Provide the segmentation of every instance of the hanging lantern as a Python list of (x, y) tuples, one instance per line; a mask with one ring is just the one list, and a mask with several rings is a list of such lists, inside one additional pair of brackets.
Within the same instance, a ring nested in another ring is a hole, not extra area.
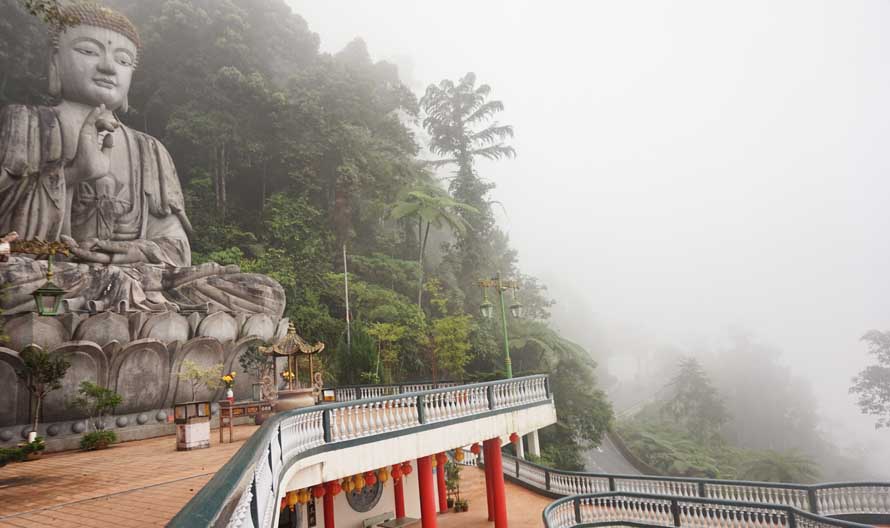
[(329, 493), (333, 496), (335, 496), (342, 492), (342, 488), (341, 484), (337, 481), (332, 481), (327, 484)]
[(289, 491), (286, 496), (287, 504), (291, 511), (295, 511), (295, 506), (299, 503), (298, 494), (296, 491)]
[(316, 498), (320, 498), (324, 496), (326, 492), (325, 487), (322, 485), (318, 485), (313, 488), (313, 496)]
[(406, 476), (410, 475), (412, 473), (413, 469), (409, 462), (404, 462), (401, 467), (403, 475)]
[(280, 503), (280, 510), (284, 511), (283, 510), (287, 507), (287, 500), (286, 496), (284, 497), (282, 497)]
[(511, 443), (515, 444), (513, 445), (518, 445), (520, 441), (520, 439), (519, 435), (515, 432), (512, 432), (509, 438)]
[(391, 472), (391, 476), (395, 482), (401, 479), (403, 475), (402, 473), (401, 466), (397, 465), (394, 465)]
[(431, 462), (431, 466), (434, 468), (436, 468), (438, 464), (438, 461), (436, 456), (432, 456), (432, 455), (430, 456)]
[(377, 482), (377, 478), (376, 474), (372, 471), (369, 471), (364, 474), (364, 481), (367, 486), (374, 486)]
[(478, 456), (481, 452), (481, 447), (479, 443), (475, 443), (471, 446), (470, 450), (474, 455)]
[(381, 483), (385, 483), (389, 480), (389, 476), (390, 476), (388, 471), (385, 467), (378, 470), (377, 475)]
[(347, 478), (343, 480), (342, 486), (343, 490), (344, 490), (348, 493), (352, 492), (355, 488), (355, 486), (351, 478)]
[(362, 475), (358, 474), (353, 477), (354, 488), (358, 491), (361, 491), (365, 486), (365, 481)]
[(455, 451), (454, 457), (457, 462), (462, 462), (464, 459), (464, 451), (460, 448), (456, 448)]

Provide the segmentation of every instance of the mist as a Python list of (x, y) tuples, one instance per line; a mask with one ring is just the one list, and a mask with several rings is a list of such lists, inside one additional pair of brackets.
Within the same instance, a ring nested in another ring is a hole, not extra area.
[(322, 50), (336, 53), (357, 36), (365, 40), (374, 59), (397, 63), (401, 78), (419, 97), (427, 85), (473, 71), (507, 107), (499, 119), (516, 127), (516, 160), (479, 165), (479, 175), (498, 184), (491, 196), (503, 205), (498, 220), (518, 251), (522, 272), (541, 278), (556, 301), (553, 321), (567, 336), (590, 348), (612, 380), (611, 391), (638, 374), (638, 359), (656, 360), (659, 349), (670, 345), (690, 351), (719, 349), (733, 329), (742, 329), (775, 350), (779, 361), (812, 387), (822, 429), (851, 456), (866, 453), (873, 467), (890, 473), (890, 432), (873, 430), (873, 418), (862, 416), (848, 392), (851, 379), (868, 361), (865, 345), (858, 340), (868, 329), (890, 329), (890, 249), (885, 241), (890, 223), (886, 208), (890, 162), (890, 69), (890, 4), (882, 1), (617, 2), (452, 1), (447, 8), (425, 2), (289, 1), (320, 36)]

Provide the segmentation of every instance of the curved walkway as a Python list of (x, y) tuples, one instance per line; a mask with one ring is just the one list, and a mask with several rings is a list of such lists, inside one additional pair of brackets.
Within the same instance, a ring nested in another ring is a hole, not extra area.
[(164, 526), (204, 485), (259, 427), (253, 426), (234, 427), (234, 442), (225, 444), (217, 444), (218, 435), (211, 434), (211, 448), (192, 451), (175, 451), (175, 435), (118, 444), (106, 450), (90, 452), (69, 452), (48, 454), (36, 461), (10, 464), (0, 469), (0, 528), (73, 527), (127, 527)]

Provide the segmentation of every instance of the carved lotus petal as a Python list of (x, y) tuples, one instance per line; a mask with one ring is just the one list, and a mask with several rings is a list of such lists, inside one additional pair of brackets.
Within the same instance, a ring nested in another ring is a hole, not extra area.
[(152, 316), (144, 325), (140, 334), (140, 338), (153, 338), (165, 343), (176, 341), (184, 342), (190, 338), (190, 328), (187, 318), (172, 311), (168, 311), (157, 315)]
[(245, 322), (242, 328), (241, 337), (256, 337), (264, 341), (270, 341), (273, 337), (275, 333), (276, 327), (270, 316), (265, 314), (257, 314), (249, 317)]
[(239, 329), (236, 320), (231, 316), (224, 312), (217, 312), (207, 316), (199, 325), (197, 335), (203, 337), (213, 337), (222, 342), (233, 341), (238, 337)]
[(11, 319), (5, 323), (5, 331), (8, 336), (10, 348), (20, 351), (29, 345), (35, 344), (45, 349), (52, 349), (69, 340), (70, 336), (64, 325), (58, 318), (40, 316), (35, 313), (28, 313)]
[(111, 312), (104, 312), (97, 315), (89, 317), (80, 324), (74, 334), (74, 339), (81, 341), (91, 341), (96, 343), (102, 347), (113, 341), (125, 343), (130, 341), (129, 324), (127, 318), (118, 314)]

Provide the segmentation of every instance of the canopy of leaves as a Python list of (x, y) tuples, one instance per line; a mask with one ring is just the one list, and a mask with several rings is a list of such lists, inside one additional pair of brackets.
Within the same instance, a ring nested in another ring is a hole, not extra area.
[(861, 339), (869, 345), (869, 353), (876, 358), (877, 364), (868, 366), (859, 373), (853, 380), (850, 392), (857, 395), (857, 403), (863, 413), (876, 416), (875, 428), (890, 427), (890, 332), (884, 332), (873, 330), (865, 334)]

